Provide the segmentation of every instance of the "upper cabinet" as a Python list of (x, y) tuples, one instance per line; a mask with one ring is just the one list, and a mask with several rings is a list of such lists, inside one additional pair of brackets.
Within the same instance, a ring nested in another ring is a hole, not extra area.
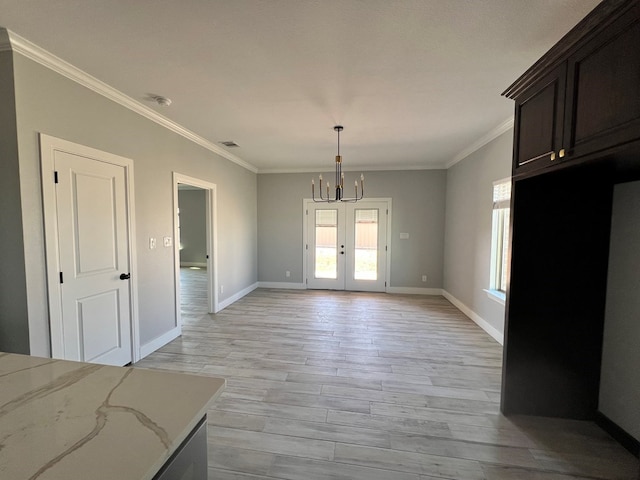
[(563, 140), (563, 130), (565, 99), (566, 65), (562, 64), (534, 85), (529, 88), (516, 99), (515, 134), (517, 140), (514, 144), (515, 168), (522, 172), (544, 167), (550, 165), (557, 160)]
[(571, 157), (578, 157), (640, 138), (640, 17), (637, 6), (629, 14), (619, 18), (606, 29), (570, 56), (567, 62), (567, 79), (566, 114), (563, 145)]
[(640, 141), (640, 0), (605, 0), (503, 94), (515, 100), (514, 158), (513, 175), (538, 173), (570, 161), (585, 160), (614, 153), (630, 142)]

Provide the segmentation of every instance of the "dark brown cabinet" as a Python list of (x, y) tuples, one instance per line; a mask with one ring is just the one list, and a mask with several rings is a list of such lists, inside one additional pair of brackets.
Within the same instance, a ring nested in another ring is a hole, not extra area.
[(566, 66), (563, 64), (527, 90), (516, 99), (516, 114), (514, 151), (515, 169), (520, 172), (538, 169), (552, 164), (558, 157), (558, 153), (561, 148), (563, 130)]
[(567, 64), (567, 80), (566, 114), (563, 145), (569, 157), (576, 158), (606, 150), (640, 138), (640, 6), (636, 5), (625, 15), (619, 18), (569, 57)]
[(594, 10), (503, 93), (515, 101), (514, 146), (510, 233), (510, 269), (506, 303), (501, 409), (503, 413), (593, 419), (598, 416), (601, 360), (606, 298), (613, 191), (616, 182), (640, 180), (640, 0), (603, 0)]
[(612, 0), (605, 2), (571, 32), (542, 59), (505, 91), (504, 95), (515, 100), (514, 175), (532, 175), (570, 161), (587, 160), (616, 151), (625, 143), (640, 141), (640, 3), (634, 0)]

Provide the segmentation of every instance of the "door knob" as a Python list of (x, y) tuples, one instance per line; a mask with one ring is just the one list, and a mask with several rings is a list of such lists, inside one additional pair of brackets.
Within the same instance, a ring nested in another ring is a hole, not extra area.
[(118, 277), (122, 280), (125, 280), (130, 279), (130, 273), (123, 273)]

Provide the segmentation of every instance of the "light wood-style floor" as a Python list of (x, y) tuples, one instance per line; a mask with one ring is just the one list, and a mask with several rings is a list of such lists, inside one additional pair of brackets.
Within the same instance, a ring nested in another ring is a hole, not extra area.
[(318, 291), (257, 290), (215, 315), (206, 315), (205, 270), (183, 270), (182, 282), (190, 293), (183, 295), (183, 336), (139, 362), (137, 366), (225, 377), (229, 386), (209, 412), (209, 478), (223, 480), (304, 480), (339, 479), (378, 480), (532, 480), (637, 479), (638, 461), (593, 423), (525, 417), (503, 417), (499, 412), (501, 346), (442, 297)]

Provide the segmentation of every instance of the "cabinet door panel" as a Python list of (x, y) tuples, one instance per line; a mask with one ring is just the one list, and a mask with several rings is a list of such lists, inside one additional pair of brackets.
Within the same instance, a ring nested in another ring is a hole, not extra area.
[(572, 112), (567, 117), (565, 125), (565, 143), (571, 156), (580, 156), (595, 152), (640, 138), (640, 19), (635, 11), (636, 15), (623, 17), (613, 24), (611, 29), (596, 37), (568, 60), (567, 105), (567, 112)]
[(525, 92), (516, 99), (516, 136), (515, 169), (518, 173), (523, 171), (542, 167), (551, 163), (555, 153), (561, 148), (562, 131), (564, 107), (564, 95), (566, 72), (564, 64), (541, 82)]

